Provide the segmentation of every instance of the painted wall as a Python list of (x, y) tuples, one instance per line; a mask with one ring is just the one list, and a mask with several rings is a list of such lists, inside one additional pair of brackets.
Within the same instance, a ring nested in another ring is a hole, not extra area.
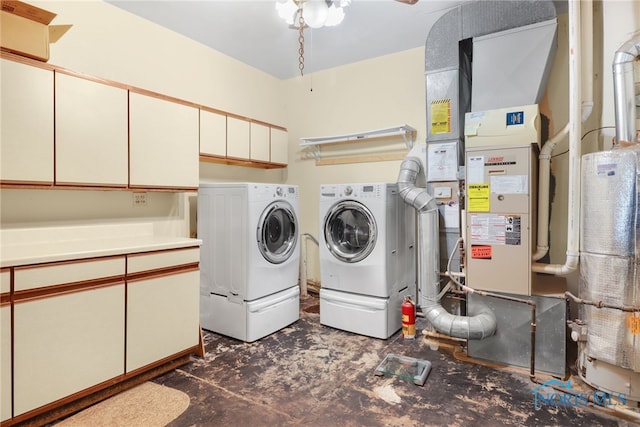
[[(321, 183), (396, 181), (400, 160), (342, 165), (317, 166), (314, 160), (304, 159), (298, 144), (301, 137), (333, 135), (407, 124), (418, 130), (416, 142), (424, 143), (426, 126), (424, 75), (424, 50), (419, 48), (283, 81), (279, 80), (186, 38), (98, 0), (76, 1), (47, 0), (31, 2), (57, 14), (54, 24), (74, 24), (58, 43), (52, 45), (50, 63), (95, 76), (113, 80), (264, 121), (285, 126), (289, 131), (289, 168), (282, 170), (265, 170), (201, 163), (200, 177), (204, 181), (248, 181), (285, 182), (299, 185), (301, 189), (301, 232), (317, 236), (319, 227), (318, 210), (318, 190)], [(145, 213), (131, 209), (130, 197), (100, 192), (76, 192), (4, 190), (0, 207), (3, 228), (25, 222), (37, 224), (51, 220), (58, 222), (136, 220), (151, 219), (160, 223), (169, 215), (169, 222), (176, 222), (175, 216), (193, 212), (194, 195), (154, 195)], [(594, 20), (595, 60), (594, 111), (583, 132), (614, 124), (611, 68), (611, 60), (616, 49), (640, 28), (640, 3), (629, 0), (597, 2)], [(552, 133), (562, 128), (567, 119), (567, 15), (560, 16), (558, 56), (554, 63), (546, 101), (552, 113)], [(561, 154), (568, 145), (564, 140), (556, 149), (553, 166), (557, 181), (557, 192), (553, 203), (551, 233), (551, 262), (563, 262), (566, 243), (566, 184), (567, 156)], [(613, 131), (605, 130), (590, 133), (585, 139), (587, 150), (608, 149)], [(309, 278), (318, 280), (315, 247), (309, 243)], [(47, 216), (42, 212), (54, 212), (56, 216)], [(94, 209), (95, 205), (109, 209)], [(176, 233), (184, 233), (179, 226)]]
[[(417, 129), (416, 142), (424, 143), (426, 136), (426, 112), (424, 78), (424, 48), (410, 50), (303, 76), (286, 81), (286, 100), (290, 143), (289, 154), (288, 181), (300, 185), (301, 232), (310, 234), (318, 238), (320, 224), (319, 213), (319, 188), (321, 184), (376, 182), (396, 182), (401, 160), (350, 164), (317, 166), (314, 159), (306, 159), (298, 144), (301, 137), (315, 137), (339, 135), (407, 124)], [(308, 276), (310, 280), (319, 280), (317, 247), (308, 241)], [(365, 140), (361, 146), (371, 144)], [(393, 145), (394, 141), (389, 139), (388, 144)], [(395, 142), (403, 140), (396, 138)]]

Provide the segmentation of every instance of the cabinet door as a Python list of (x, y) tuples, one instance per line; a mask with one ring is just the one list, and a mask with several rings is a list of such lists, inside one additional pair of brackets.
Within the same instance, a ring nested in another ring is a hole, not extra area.
[(270, 160), (270, 136), (269, 127), (264, 125), (252, 122), (250, 125), (250, 156), (251, 160), (255, 160), (269, 162)]
[(199, 341), (199, 270), (192, 270), (179, 273), (161, 275), (127, 281), (127, 340), (126, 371), (130, 372), (198, 345)]
[(14, 307), (14, 417), (116, 377), (124, 373), (125, 285), (121, 283), (109, 286), (15, 302)]
[(280, 129), (275, 128), (271, 128), (271, 152), (270, 161), (273, 163), (288, 164), (288, 132)]
[(0, 142), (0, 181), (19, 181), (51, 184), (53, 180), (54, 156), (54, 92), (53, 71), (39, 68), (7, 60), (1, 59), (1, 75)]
[(130, 186), (138, 187), (197, 188), (199, 181), (199, 142), (198, 109), (193, 107), (161, 99), (130, 92)]
[(8, 267), (0, 271), (0, 294), (4, 297), (0, 303), (0, 422), (12, 417), (11, 416), (12, 401), (11, 386), (12, 381), (11, 370), (11, 309), (9, 297), (11, 282), (11, 271)]
[(249, 159), (250, 151), (250, 122), (232, 117), (227, 117), (227, 156), (229, 157), (243, 159)]
[(4, 421), (11, 418), (12, 397), (11, 388), (12, 379), (11, 372), (11, 307), (8, 303), (7, 305), (0, 306), (0, 397), (0, 421)]
[(204, 110), (200, 110), (200, 154), (219, 156), (223, 157), (226, 156), (227, 129), (226, 128), (226, 116)]
[(55, 97), (56, 171), (56, 183), (71, 183), (116, 186), (126, 186), (128, 182), (128, 129), (127, 90), (60, 73), (56, 73), (55, 80), (56, 86)]

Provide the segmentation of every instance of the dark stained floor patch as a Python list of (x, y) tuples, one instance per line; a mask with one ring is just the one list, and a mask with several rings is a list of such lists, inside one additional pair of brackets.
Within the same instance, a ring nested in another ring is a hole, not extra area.
[[(621, 426), (632, 425), (598, 409), (545, 407), (535, 410), (532, 391), (535, 386), (529, 379), (527, 374), (459, 361), (441, 348), (437, 350), (418, 333), (416, 340), (403, 340), (400, 331), (387, 340), (370, 338), (322, 326), (314, 309), (318, 302), (316, 297), (309, 297), (302, 300), (300, 320), (278, 332), (253, 343), (246, 343), (205, 331), (204, 338), (207, 352), (204, 358), (194, 358), (191, 363), (157, 378), (156, 382), (181, 390), (190, 395), (191, 401), (189, 408), (169, 425), (173, 427), (200, 426), (488, 426)], [(389, 352), (431, 361), (433, 368), (423, 387), (401, 378), (374, 375), (375, 369)]]

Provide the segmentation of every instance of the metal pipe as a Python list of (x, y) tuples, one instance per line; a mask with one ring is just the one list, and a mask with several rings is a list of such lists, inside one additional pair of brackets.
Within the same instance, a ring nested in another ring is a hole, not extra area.
[(603, 301), (594, 301), (581, 299), (570, 292), (566, 290), (565, 297), (571, 298), (574, 302), (578, 304), (589, 305), (593, 306), (597, 308), (607, 308), (619, 310), (625, 312), (640, 312), (640, 307), (621, 305), (615, 305), (607, 303)]
[(308, 233), (301, 234), (300, 259), (300, 290), (301, 296), (308, 296), (307, 281), (307, 258), (306, 243), (307, 239), (311, 239), (318, 247), (319, 245), (318, 240), (312, 235)]
[(562, 130), (555, 135), (544, 144), (539, 155), (539, 173), (538, 196), (538, 216), (537, 239), (537, 249), (532, 257), (533, 261), (538, 261), (546, 255), (549, 249), (549, 206), (550, 198), (549, 187), (551, 170), (550, 169), (551, 154), (555, 147), (568, 133), (570, 127), (568, 122)]
[(636, 37), (623, 44), (614, 55), (613, 68), (614, 90), (615, 117), (616, 125), (616, 138), (617, 144), (626, 143), (637, 143), (636, 128), (635, 94), (634, 79), (634, 61), (640, 54), (640, 37)]

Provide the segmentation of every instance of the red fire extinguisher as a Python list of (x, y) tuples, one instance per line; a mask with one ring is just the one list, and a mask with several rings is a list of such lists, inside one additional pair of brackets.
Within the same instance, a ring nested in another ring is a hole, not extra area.
[(404, 300), (401, 306), (402, 320), (402, 334), (404, 339), (415, 339), (415, 322), (416, 316), (415, 305), (412, 300), (410, 296), (405, 296)]

